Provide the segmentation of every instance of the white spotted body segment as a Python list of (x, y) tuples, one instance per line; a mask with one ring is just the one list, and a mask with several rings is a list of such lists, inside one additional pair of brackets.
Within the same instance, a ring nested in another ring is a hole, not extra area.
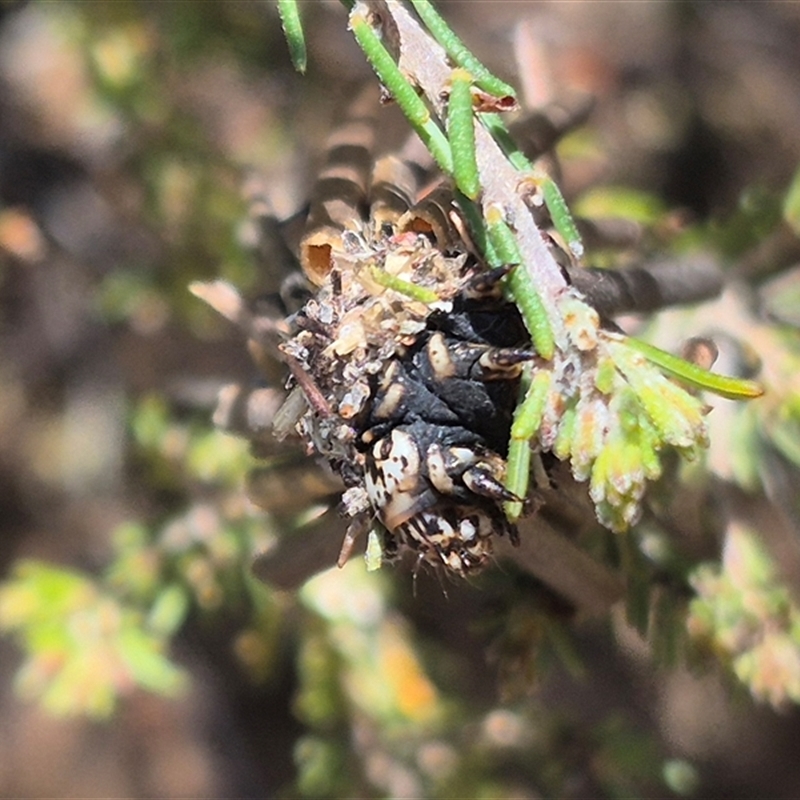
[[(370, 447), (365, 459), (365, 483), (368, 497), (379, 521), (389, 536), (401, 544), (418, 552), (422, 561), (435, 566), (443, 566), (461, 575), (480, 569), (489, 561), (492, 552), (491, 537), (507, 533), (515, 540), (516, 532), (499, 511), (499, 502), (517, 498), (507, 492), (502, 484), (506, 462), (493, 453), (480, 453), (465, 447), (445, 447), (437, 440), (423, 448), (425, 435), (431, 433), (416, 422), (408, 429), (396, 428)], [(444, 439), (449, 432), (433, 430)]]
[(415, 444), (409, 435), (397, 429), (374, 445), (371, 452), (367, 457), (364, 479), (367, 495), (374, 509), (379, 510), (382, 522), (390, 530), (396, 528), (418, 512), (420, 500), (420, 455)]

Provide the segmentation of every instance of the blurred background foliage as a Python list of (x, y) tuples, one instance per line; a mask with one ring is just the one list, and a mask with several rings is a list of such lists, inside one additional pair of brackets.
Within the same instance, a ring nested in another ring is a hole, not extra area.
[(692, 335), (711, 335), (721, 347), (723, 371), (761, 371), (768, 396), (747, 406), (714, 399), (710, 450), (703, 463), (687, 466), (678, 496), (655, 496), (632, 545), (599, 533), (588, 544), (609, 554), (629, 579), (628, 608), (567, 628), (568, 612), (531, 577), (510, 567), (453, 586), (391, 568), (368, 574), (360, 560), (313, 578), (295, 593), (271, 590), (249, 574), (253, 555), (270, 547), (288, 521), (249, 504), (242, 488), (252, 461), (246, 443), (213, 430), (209, 420), (219, 386), (255, 376), (242, 341), (185, 290), (191, 280), (225, 277), (250, 297), (276, 288), (251, 201), (265, 197), (281, 219), (301, 211), (320, 148), (348, 96), (369, 74), (336, 2), (303, 3), (311, 58), (305, 78), (292, 71), (273, 4), (269, 2), (77, 2), (0, 4), (0, 549), (4, 578), (0, 591), (0, 791), (3, 796), (572, 797), (796, 797), (800, 782), (796, 745), (800, 720), (800, 508), (795, 487), (800, 479), (800, 57), (798, 4), (447, 2), (442, 11), (480, 58), (535, 97), (542, 84), (596, 95), (596, 112), (560, 146), (562, 188), (577, 210), (590, 219), (625, 218), (641, 225), (634, 248), (592, 252), (593, 263), (625, 263), (646, 254), (712, 251), (723, 261), (735, 288), (713, 303), (626, 323), (669, 350)]

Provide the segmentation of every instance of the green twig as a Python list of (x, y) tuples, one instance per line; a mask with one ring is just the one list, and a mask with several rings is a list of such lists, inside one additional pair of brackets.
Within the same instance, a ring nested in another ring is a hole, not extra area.
[[(506, 469), (505, 488), (517, 497), (522, 498), (526, 497), (529, 485), (531, 455), (531, 442), (527, 439), (516, 438), (511, 437), (509, 442)], [(517, 408), (517, 412), (528, 393), (531, 380), (531, 366), (527, 364), (523, 371), (520, 384)], [(509, 501), (504, 504), (504, 511), (509, 521), (514, 522), (521, 516), (524, 506), (522, 500), (518, 501)]]

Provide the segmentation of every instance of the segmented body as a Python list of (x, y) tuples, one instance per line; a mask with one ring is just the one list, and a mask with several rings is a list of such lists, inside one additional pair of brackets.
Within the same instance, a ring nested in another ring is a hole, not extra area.
[[(384, 225), (376, 231), (367, 225), (343, 235), (341, 248), (332, 248), (331, 267), (313, 298), (291, 319), (293, 334), (281, 347), (301, 367), (324, 399), (327, 409), (310, 405), (297, 423), (297, 430), (314, 451), (326, 457), (343, 478), (346, 486), (344, 509), (360, 523), (361, 519), (384, 530), (384, 554), (414, 550), (420, 561), (463, 574), (482, 568), (491, 556), (493, 535), (517, 535), (503, 513), (502, 503), (515, 498), (504, 489), (505, 456), (522, 363), (530, 357), (525, 330), (515, 306), (503, 300), (496, 288), (500, 274), (488, 275), (463, 255), (445, 255), (428, 235)], [(436, 303), (421, 303), (401, 288), (408, 284), (435, 292)], [(391, 288), (374, 280), (375, 269), (395, 277)]]

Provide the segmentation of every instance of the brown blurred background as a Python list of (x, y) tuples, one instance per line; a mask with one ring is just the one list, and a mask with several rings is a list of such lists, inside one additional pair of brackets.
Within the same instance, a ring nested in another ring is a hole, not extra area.
[[(110, 558), (109, 533), (127, 519), (156, 524), (187, 503), (215, 498), (176, 462), (166, 477), (141, 458), (131, 432), (131, 411), (146, 397), (161, 397), (178, 419), (207, 419), (219, 385), (253, 375), (246, 351), (225, 324), (213, 319), (185, 290), (191, 280), (224, 276), (252, 294), (271, 285), (255, 247), (245, 189), (263, 187), (281, 218), (301, 209), (322, 142), (351, 91), (370, 74), (347, 32), (343, 8), (325, 0), (303, 3), (311, 59), (307, 77), (292, 72), (273, 5), (265, 2), (3, 3), (0, 7), (0, 558), (4, 574), (22, 556), (99, 572)], [(800, 2), (440, 2), (442, 12), (475, 52), (498, 73), (519, 83), (532, 101), (578, 91), (596, 95), (592, 150), (564, 174), (568, 196), (596, 182), (623, 184), (650, 192), (691, 220), (734, 215), (745, 188), (784, 190), (800, 160)], [(21, 654), (8, 640), (0, 640), (0, 797), (292, 797), (293, 747), (303, 728), (291, 711), (297, 679), (289, 652), (278, 654), (270, 682), (262, 686), (244, 678), (225, 642), (226, 613), (212, 625), (192, 622), (176, 642), (176, 657), (194, 676), (190, 692), (178, 701), (137, 692), (106, 722), (57, 719), (16, 697), (11, 685)], [(678, 755), (705, 764), (703, 797), (797, 797), (800, 793), (796, 710), (781, 715), (730, 696), (713, 676), (697, 679), (682, 670), (656, 678), (637, 658), (613, 655), (598, 634), (585, 645), (610, 672), (579, 689), (556, 673), (544, 696), (589, 717), (600, 704), (622, 703)], [(433, 607), (447, 614), (481, 605), (470, 587), (454, 588), (449, 599), (429, 585), (403, 601), (410, 616), (430, 632), (439, 626)], [(482, 643), (478, 635), (465, 646), (482, 665)], [(523, 784), (519, 797), (541, 796)]]

